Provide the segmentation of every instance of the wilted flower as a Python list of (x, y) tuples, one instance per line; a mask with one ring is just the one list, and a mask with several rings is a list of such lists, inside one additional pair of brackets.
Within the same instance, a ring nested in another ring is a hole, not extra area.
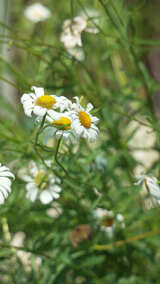
[(61, 110), (59, 111), (64, 111), (71, 103), (68, 99), (62, 96), (58, 97), (55, 95), (49, 95), (44, 93), (44, 89), (43, 88), (35, 87), (34, 86), (30, 89), (34, 90), (34, 92), (27, 94), (23, 94), (23, 96), (21, 98), (21, 102), (23, 105), (24, 111), (26, 115), (30, 117), (32, 114), (33, 113), (36, 115), (40, 116), (44, 116), (50, 109), (55, 109), (59, 108)]
[(93, 108), (93, 105), (90, 103), (88, 103), (86, 109), (83, 108), (80, 104), (79, 98), (77, 97), (75, 97), (76, 103), (73, 103), (72, 106), (72, 120), (73, 118), (72, 126), (76, 133), (78, 137), (88, 138), (88, 140), (92, 141), (96, 140), (97, 137), (99, 132), (98, 127), (95, 125), (97, 124), (99, 120), (96, 116), (92, 116), (90, 112)]
[(1, 162), (0, 164), (0, 204), (3, 204), (5, 200), (8, 196), (8, 195), (11, 191), (11, 181), (12, 177), (14, 179), (15, 177), (10, 171), (8, 167), (4, 166), (1, 165)]
[(49, 9), (43, 5), (39, 3), (35, 3), (29, 6), (25, 9), (24, 14), (26, 17), (27, 18), (31, 21), (36, 23), (40, 21), (44, 21), (45, 20), (51, 16), (51, 13)]
[(124, 222), (124, 218), (123, 215), (119, 213), (114, 217), (114, 215), (113, 211), (104, 209), (102, 208), (98, 208), (93, 211), (93, 214), (98, 220), (99, 218), (100, 222), (101, 230), (105, 232), (108, 236), (108, 237), (112, 237), (114, 232), (115, 227), (116, 225), (120, 225), (123, 229), (125, 226)]
[(160, 202), (160, 187), (158, 183), (158, 181), (156, 177), (150, 177), (146, 175), (142, 174), (141, 175), (137, 177), (137, 182), (133, 184), (137, 185), (144, 184), (147, 191), (150, 195), (156, 199), (159, 204)]
[(27, 182), (26, 188), (27, 192), (26, 196), (33, 202), (38, 198), (40, 199), (41, 203), (46, 204), (50, 203), (52, 200), (57, 199), (59, 198), (61, 190), (61, 187), (59, 186), (60, 180), (50, 172), (49, 174), (43, 166), (39, 166), (39, 168), (32, 160), (29, 165), (29, 175), (25, 175), (21, 178), (26, 182)]
[(85, 240), (86, 240), (90, 237), (91, 233), (91, 227), (90, 229), (89, 225), (85, 224), (80, 224), (82, 225), (78, 225), (71, 233), (70, 236), (70, 240), (73, 246), (73, 247), (77, 247), (79, 243), (80, 243)]

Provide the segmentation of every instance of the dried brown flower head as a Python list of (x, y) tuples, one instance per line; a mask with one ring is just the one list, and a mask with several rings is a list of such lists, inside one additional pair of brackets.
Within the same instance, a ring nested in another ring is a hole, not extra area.
[(89, 225), (85, 224), (80, 224), (82, 225), (78, 225), (71, 233), (70, 236), (70, 240), (71, 242), (73, 247), (77, 247), (79, 243), (81, 243), (83, 241), (88, 239), (91, 233), (91, 227), (90, 229)]

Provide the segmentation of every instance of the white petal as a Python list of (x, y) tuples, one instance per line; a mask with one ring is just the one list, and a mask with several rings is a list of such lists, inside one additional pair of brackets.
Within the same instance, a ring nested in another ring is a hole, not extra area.
[(0, 192), (0, 204), (3, 204), (5, 199), (4, 198), (3, 194)]
[(54, 199), (58, 199), (59, 198), (59, 194), (55, 192), (53, 192), (52, 195)]
[(43, 204), (47, 204), (50, 203), (53, 199), (52, 195), (51, 194), (48, 190), (44, 190), (44, 191), (40, 193), (40, 200)]
[(34, 114), (40, 116), (44, 116), (46, 114), (47, 110), (46, 108), (43, 108), (39, 106), (35, 106), (33, 110)]
[(1, 184), (0, 186), (0, 191), (4, 196), (4, 198), (7, 198), (8, 196), (8, 192)]
[(43, 88), (32, 86), (32, 88), (30, 89), (34, 90), (37, 97), (45, 95), (44, 94), (44, 88)]
[(28, 192), (26, 194), (27, 199), (28, 197), (33, 203), (36, 199), (38, 194), (38, 189), (36, 189), (33, 185), (31, 186), (30, 184), (30, 189), (28, 186)]
[(62, 190), (60, 186), (56, 185), (54, 185), (53, 190), (53, 191), (57, 192), (61, 192), (61, 190)]
[(88, 103), (87, 106), (86, 111), (89, 112), (93, 109), (93, 105), (90, 103)]

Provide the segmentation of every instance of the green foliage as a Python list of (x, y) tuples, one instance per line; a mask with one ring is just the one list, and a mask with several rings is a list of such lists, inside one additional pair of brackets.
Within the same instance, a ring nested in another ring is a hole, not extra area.
[[(158, 118), (152, 96), (159, 88), (159, 82), (155, 81), (146, 67), (144, 58), (153, 46), (159, 46), (159, 40), (151, 38), (150, 30), (153, 30), (149, 10), (151, 5), (148, 1), (100, 0), (67, 0), (55, 1), (51, 0), (39, 1), (51, 9), (52, 16), (45, 21), (34, 24), (24, 16), (24, 9), (34, 1), (16, 1), (7, 12), (10, 16), (10, 26), (1, 21), (0, 25), (3, 29), (0, 40), (1, 50), (7, 49), (10, 57), (0, 56), (0, 80), (6, 84), (0, 90), (0, 163), (8, 166), (16, 177), (12, 185), (12, 191), (5, 203), (0, 208), (1, 219), (0, 236), (0, 275), (1, 283), (78, 284), (84, 283), (95, 284), (148, 284), (159, 283), (159, 273), (160, 257), (158, 232), (150, 236), (102, 250), (95, 249), (96, 245), (106, 245), (148, 232), (158, 230), (160, 219), (158, 206), (149, 210), (145, 206), (148, 195), (139, 194), (142, 186), (134, 187), (135, 177), (138, 167), (160, 179), (159, 148), (160, 131)], [(21, 94), (30, 92), (32, 86), (43, 87), (47, 94), (63, 95), (70, 99), (83, 96), (83, 103), (91, 102), (95, 108), (91, 114), (98, 116), (100, 133), (96, 141), (91, 143), (81, 138), (76, 144), (66, 143), (57, 146), (57, 138), (51, 137), (48, 144), (44, 144), (45, 132), (37, 132), (40, 127), (34, 116), (30, 119), (25, 115), (20, 100)], [(47, 160), (53, 160), (52, 169), (61, 180), (62, 194), (56, 202), (63, 212), (52, 218), (48, 213), (48, 209), (58, 210), (55, 202), (45, 205), (38, 200), (31, 202), (26, 196), (26, 184), (21, 177), (21, 171), (27, 168), (32, 159), (40, 166)], [(82, 12), (86, 13), (87, 9), (94, 9), (100, 18), (97, 27), (99, 32), (95, 34), (82, 32), (83, 50), (85, 54), (85, 61), (79, 61), (70, 55), (59, 40), (64, 20), (73, 18)], [(103, 220), (95, 218), (94, 211), (98, 208), (113, 211), (113, 233), (110, 237), (104, 229)], [(11, 242), (17, 232), (25, 232), (24, 242), (21, 246), (21, 252), (29, 253), (29, 263), (25, 264), (17, 253), (18, 248), (13, 246)], [(75, 245), (72, 233), (81, 224), (89, 225), (90, 233)], [(11, 239), (7, 239), (2, 218), (6, 218)], [(117, 221), (116, 216), (120, 213), (124, 218), (123, 224)], [(135, 138), (137, 134), (140, 133), (141, 146)], [(156, 154), (150, 164), (148, 154)], [(153, 134), (154, 143), (146, 143)], [(9, 97), (6, 85), (11, 87)], [(148, 136), (143, 138), (144, 128)], [(153, 25), (157, 27), (157, 17)]]

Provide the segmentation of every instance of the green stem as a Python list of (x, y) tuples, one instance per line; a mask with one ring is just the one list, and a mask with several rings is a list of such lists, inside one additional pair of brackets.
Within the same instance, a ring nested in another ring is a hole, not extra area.
[(129, 238), (125, 240), (121, 240), (107, 244), (108, 245), (98, 245), (98, 244), (93, 246), (91, 249), (97, 251), (105, 251), (112, 248), (118, 247), (124, 245), (128, 243), (132, 243), (132, 242), (146, 238), (151, 236), (160, 234), (160, 230), (155, 230), (157, 231), (152, 231), (143, 233)]
[(67, 171), (59, 161), (58, 158), (58, 154), (60, 146), (63, 136), (62, 135), (58, 141), (56, 149), (55, 156), (54, 155), (56, 163), (61, 167), (68, 177), (69, 176), (70, 176), (68, 172)]
[(37, 131), (36, 134), (35, 139), (35, 143), (34, 144), (36, 148), (37, 145), (39, 136), (43, 128), (44, 122), (45, 122), (46, 114), (45, 114), (42, 119), (40, 126)]

